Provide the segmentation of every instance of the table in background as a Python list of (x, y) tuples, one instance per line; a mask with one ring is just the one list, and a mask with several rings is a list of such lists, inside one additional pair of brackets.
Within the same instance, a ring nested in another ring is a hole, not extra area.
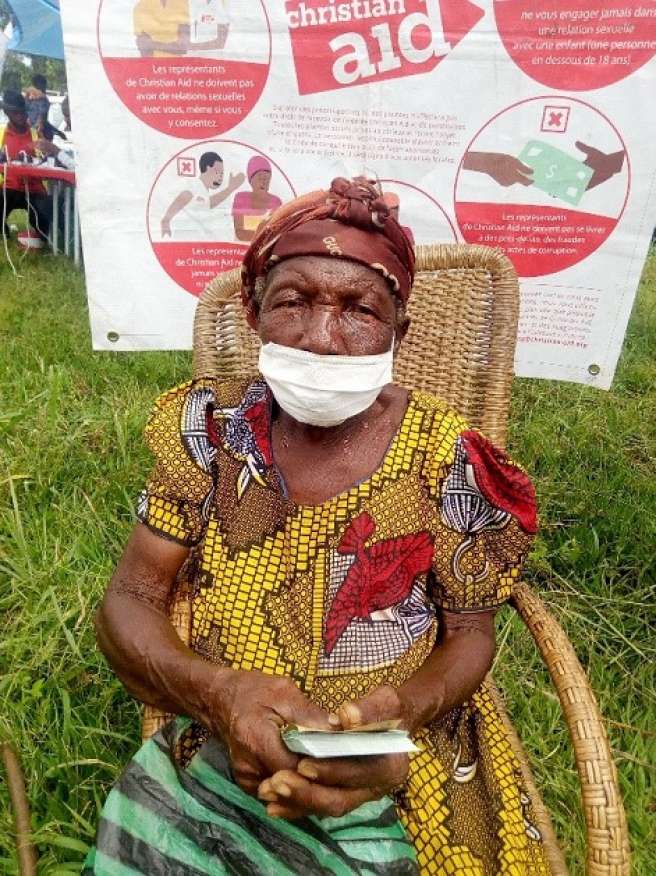
[[(81, 245), (79, 215), (77, 200), (75, 171), (57, 167), (51, 167), (44, 164), (38, 165), (23, 164), (12, 162), (11, 166), (15, 173), (18, 169), (24, 180), (37, 179), (48, 182), (53, 204), (53, 219), (51, 227), (50, 243), (55, 254), (62, 250), (67, 257), (72, 255), (76, 265), (80, 264), (81, 252)], [(63, 212), (63, 241), (60, 241), (60, 212)], [(6, 173), (7, 164), (2, 164), (2, 172)]]

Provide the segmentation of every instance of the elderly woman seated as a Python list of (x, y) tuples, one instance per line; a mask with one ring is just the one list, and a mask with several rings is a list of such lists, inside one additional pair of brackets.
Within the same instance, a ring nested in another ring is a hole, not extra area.
[[(198, 380), (173, 389), (158, 399), (145, 433), (157, 462), (138, 507), (138, 521), (97, 615), (99, 645), (127, 689), (141, 700), (180, 716), (141, 748), (109, 795), (85, 874), (437, 874), (534, 876), (550, 872), (520, 770), (484, 680), (494, 655), (494, 610), (508, 598), (536, 528), (534, 490), (525, 474), (438, 398), (392, 384), (392, 363), (409, 325), (405, 312), (415, 273), (411, 244), (372, 183), (335, 179), (330, 190), (312, 193), (280, 208), (258, 232), (243, 261), (243, 299), (247, 320), (262, 342), (259, 373), (240, 380)], [(337, 730), (389, 719), (399, 719), (419, 747), (419, 753), (320, 759), (296, 756), (282, 743), (281, 728), (288, 723)], [(185, 562), (192, 585), (192, 647), (183, 646), (168, 618), (167, 607), (178, 571)]]

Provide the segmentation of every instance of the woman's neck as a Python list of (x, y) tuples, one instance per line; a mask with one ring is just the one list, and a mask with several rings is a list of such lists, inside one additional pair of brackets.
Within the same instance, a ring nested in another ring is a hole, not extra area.
[(273, 423), (278, 433), (288, 444), (302, 442), (310, 446), (321, 447), (332, 447), (347, 439), (351, 439), (360, 432), (368, 428), (368, 424), (375, 421), (384, 414), (389, 405), (390, 401), (384, 389), (370, 407), (358, 414), (336, 425), (326, 427), (300, 422), (274, 404)]
[(365, 411), (334, 427), (320, 427), (300, 423), (281, 410), (274, 411), (272, 427), (272, 442), (275, 464), (283, 479), (288, 496), (299, 504), (318, 504), (340, 493), (373, 474), (381, 463), (404, 417), (408, 404), (408, 392), (391, 384), (384, 388), (376, 401)]

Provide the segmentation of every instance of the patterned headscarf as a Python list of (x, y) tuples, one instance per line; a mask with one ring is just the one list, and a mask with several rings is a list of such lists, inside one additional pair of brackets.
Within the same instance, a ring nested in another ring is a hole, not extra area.
[(405, 233), (390, 213), (389, 208), (375, 184), (363, 177), (352, 179), (334, 178), (329, 191), (320, 190), (298, 198), (280, 207), (259, 230), (244, 257), (242, 271), (242, 300), (247, 305), (254, 295), (256, 281), (282, 260), (301, 255), (338, 257), (364, 264), (382, 275), (395, 295), (405, 304), (408, 299), (414, 278), (415, 258), (413, 249)]

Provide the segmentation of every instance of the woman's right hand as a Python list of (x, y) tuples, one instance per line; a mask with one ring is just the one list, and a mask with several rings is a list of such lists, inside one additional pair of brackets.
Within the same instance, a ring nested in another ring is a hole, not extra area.
[(292, 723), (324, 729), (332, 729), (326, 712), (310, 701), (289, 678), (271, 676), (255, 671), (226, 670), (219, 673), (218, 682), (210, 692), (206, 721), (211, 731), (220, 737), (228, 748), (235, 780), (244, 791), (255, 796), (259, 785), (280, 770), (295, 770), (300, 758), (288, 750), (281, 739), (281, 729), (285, 724)]

